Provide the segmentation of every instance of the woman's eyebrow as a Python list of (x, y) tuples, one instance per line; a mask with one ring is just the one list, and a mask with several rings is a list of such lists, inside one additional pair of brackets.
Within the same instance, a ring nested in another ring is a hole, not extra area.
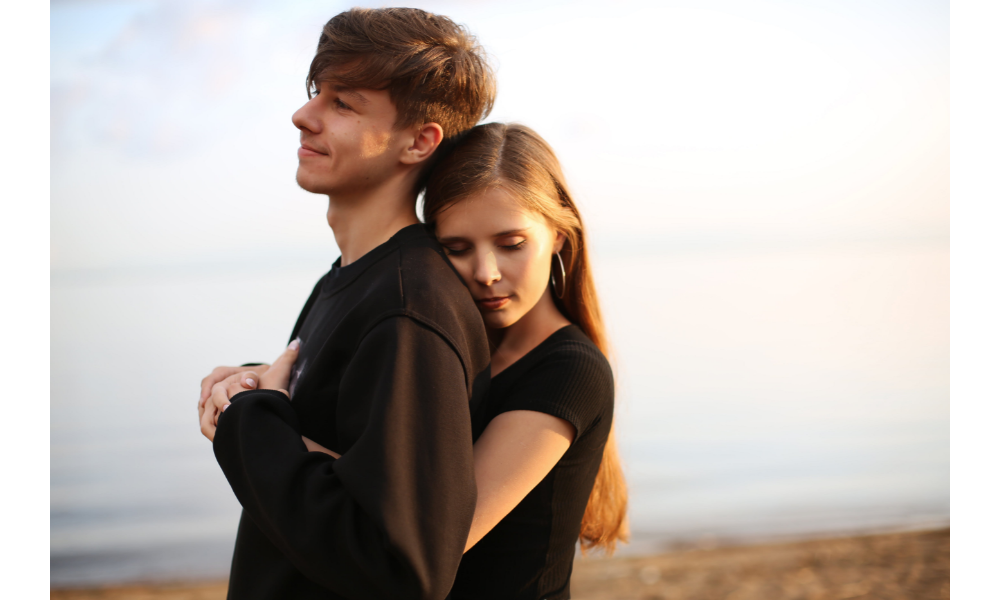
[[(529, 226), (530, 227), (508, 230), (494, 234), (493, 237), (501, 237), (522, 234), (530, 230), (533, 227)], [(438, 243), (442, 244), (460, 242), (467, 242), (466, 238), (459, 236), (451, 236), (449, 237), (444, 237), (438, 238)]]
[(526, 228), (508, 230), (498, 233), (494, 234), (494, 237), (501, 237), (519, 234), (522, 234), (531, 229), (531, 226)]
[(453, 237), (439, 238), (438, 241), (439, 244), (444, 244), (458, 242), (462, 242), (467, 241), (463, 238), (458, 236), (451, 236)]

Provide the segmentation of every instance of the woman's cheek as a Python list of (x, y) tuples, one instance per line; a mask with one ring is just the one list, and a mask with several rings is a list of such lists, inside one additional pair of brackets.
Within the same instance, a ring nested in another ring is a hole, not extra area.
[(450, 256), (449, 258), (453, 266), (458, 272), (466, 286), (471, 290), (472, 278), (472, 266), (470, 262), (461, 258)]
[(532, 276), (538, 298), (540, 299), (548, 285), (550, 277), (551, 257), (548, 253), (541, 253), (534, 262), (534, 266)]

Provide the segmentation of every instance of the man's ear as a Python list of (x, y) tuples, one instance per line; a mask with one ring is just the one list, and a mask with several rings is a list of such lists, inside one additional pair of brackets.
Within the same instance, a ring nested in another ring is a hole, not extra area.
[(438, 123), (427, 123), (414, 130), (414, 136), (411, 145), (403, 150), (400, 161), (405, 164), (417, 164), (427, 159), (437, 148), (443, 139), (443, 129)]

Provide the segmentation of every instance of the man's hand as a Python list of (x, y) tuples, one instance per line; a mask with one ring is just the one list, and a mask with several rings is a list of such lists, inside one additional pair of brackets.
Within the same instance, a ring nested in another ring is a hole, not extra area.
[[(211, 394), (212, 389), (215, 385), (241, 373), (246, 372), (249, 367), (220, 366), (215, 368), (212, 372), (201, 381), (201, 394), (198, 403), (198, 415), (199, 421), (202, 425), (202, 432), (207, 436), (205, 425), (206, 402)], [(269, 367), (269, 365), (257, 365), (251, 368), (257, 373), (264, 373)], [(214, 435), (214, 424), (217, 419), (217, 414), (211, 414), (211, 421), (213, 424), (213, 437)]]
[(231, 376), (213, 386), (209, 397), (200, 410), (200, 417), (201, 431), (210, 441), (214, 441), (214, 437), (219, 416), (224, 409), (229, 403), (229, 398), (243, 391), (255, 389), (257, 385), (258, 375), (252, 371), (244, 371)]
[(269, 365), (256, 365), (252, 367), (240, 366), (221, 366), (217, 367), (207, 376), (201, 382), (201, 393), (199, 403), (199, 417), (207, 399), (211, 394), (214, 385), (223, 381), (232, 376), (250, 369), (262, 375), (269, 367)]
[[(288, 396), (287, 388), (292, 368), (297, 358), (300, 341), (296, 338), (273, 364), (262, 369), (255, 367), (248, 371), (246, 367), (239, 367), (237, 371), (212, 385), (207, 400), (200, 404), (199, 411), (201, 431), (209, 440), (213, 441), (219, 417), (227, 408), (232, 397), (240, 392), (255, 389), (272, 389), (277, 390)], [(221, 374), (232, 367), (220, 367), (213, 371), (213, 376), (217, 373)]]

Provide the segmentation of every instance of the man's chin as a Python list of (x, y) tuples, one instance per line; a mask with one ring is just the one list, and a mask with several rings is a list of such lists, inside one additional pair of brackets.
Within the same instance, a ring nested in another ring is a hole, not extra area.
[(300, 188), (312, 193), (329, 195), (330, 193), (327, 186), (323, 185), (323, 182), (318, 181), (307, 173), (304, 173), (302, 168), (300, 167), (296, 174), (296, 181)]

